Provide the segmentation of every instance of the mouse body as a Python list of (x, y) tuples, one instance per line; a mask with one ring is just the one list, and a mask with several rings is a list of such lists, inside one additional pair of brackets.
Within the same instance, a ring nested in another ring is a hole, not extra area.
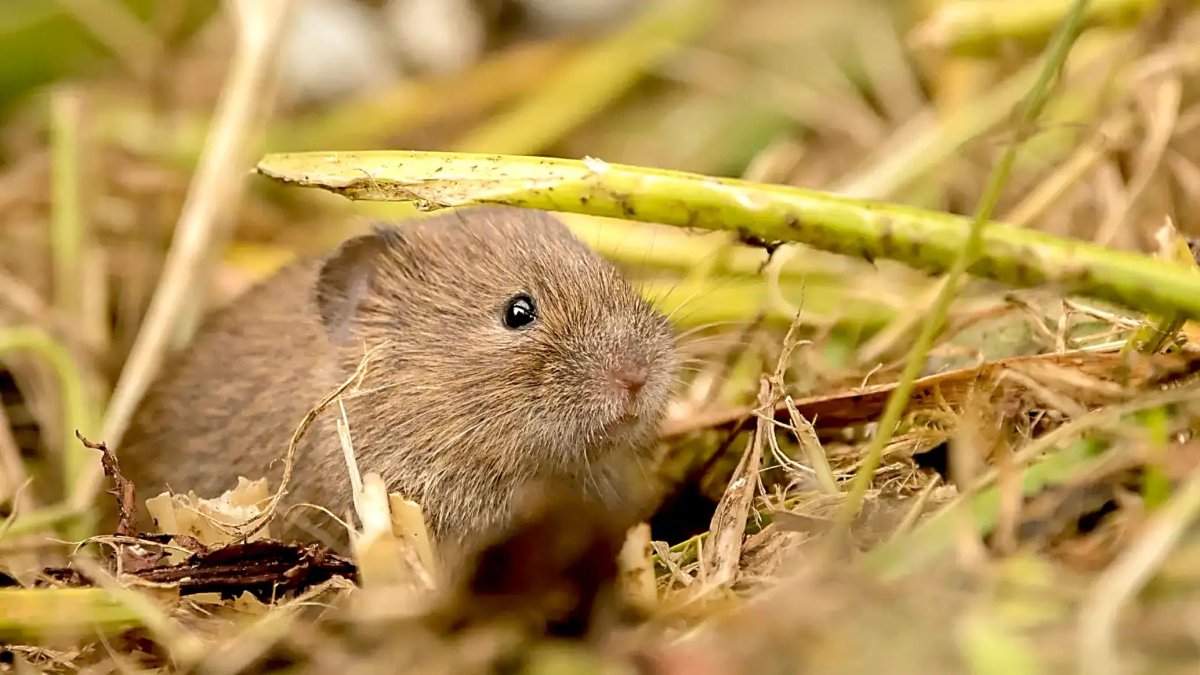
[[(381, 474), (389, 489), (419, 503), (444, 562), (451, 568), (519, 518), (522, 489), (541, 481), (567, 486), (619, 517), (645, 518), (659, 491), (653, 469), (657, 436), (675, 378), (674, 336), (669, 320), (651, 306), (612, 265), (574, 236), (558, 218), (544, 211), (489, 206), (473, 207), (375, 228), (322, 257), (299, 260), (283, 268), (207, 318), (190, 346), (165, 368), (144, 399), (118, 452), (142, 498), (167, 490), (212, 498), (237, 485), (237, 477), (268, 478), (272, 492), (277, 488), (290, 439), (307, 413), (355, 372), (368, 350), (371, 354), (364, 376), (341, 396), (359, 470)], [(337, 401), (316, 418), (301, 441), (281, 511), (300, 503), (317, 504), (342, 517), (351, 511), (352, 493), (335, 422), (341, 410)], [(334, 523), (310, 509), (291, 509), (281, 531), (284, 538), (315, 540)]]

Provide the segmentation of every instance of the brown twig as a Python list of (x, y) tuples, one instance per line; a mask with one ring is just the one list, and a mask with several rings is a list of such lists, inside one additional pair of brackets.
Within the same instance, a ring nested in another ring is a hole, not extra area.
[(108, 448), (106, 443), (89, 441), (77, 429), (74, 434), (84, 446), (101, 452), (101, 464), (105, 475), (113, 480), (114, 486), (108, 492), (116, 497), (118, 512), (118, 524), (116, 534), (121, 537), (137, 537), (135, 485), (122, 474), (116, 455)]

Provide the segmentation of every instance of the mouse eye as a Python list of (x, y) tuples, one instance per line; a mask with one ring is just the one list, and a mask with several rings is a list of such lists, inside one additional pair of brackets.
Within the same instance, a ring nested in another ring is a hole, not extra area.
[(504, 320), (505, 326), (510, 329), (517, 329), (532, 323), (536, 318), (536, 307), (532, 298), (524, 294), (520, 294), (510, 299), (505, 309)]

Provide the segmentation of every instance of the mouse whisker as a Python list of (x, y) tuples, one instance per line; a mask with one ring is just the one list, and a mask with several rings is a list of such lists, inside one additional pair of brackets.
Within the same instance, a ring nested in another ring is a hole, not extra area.
[(675, 338), (677, 344), (688, 337), (698, 332), (720, 326), (744, 326), (752, 322), (744, 320), (724, 320), (710, 322), (694, 326), (677, 334)]

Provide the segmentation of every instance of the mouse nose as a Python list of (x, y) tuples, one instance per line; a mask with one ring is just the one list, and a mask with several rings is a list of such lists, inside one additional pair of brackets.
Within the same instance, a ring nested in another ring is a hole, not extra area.
[(628, 391), (630, 395), (636, 395), (646, 383), (648, 376), (648, 367), (645, 360), (637, 358), (626, 358), (610, 371), (610, 377), (613, 384)]

